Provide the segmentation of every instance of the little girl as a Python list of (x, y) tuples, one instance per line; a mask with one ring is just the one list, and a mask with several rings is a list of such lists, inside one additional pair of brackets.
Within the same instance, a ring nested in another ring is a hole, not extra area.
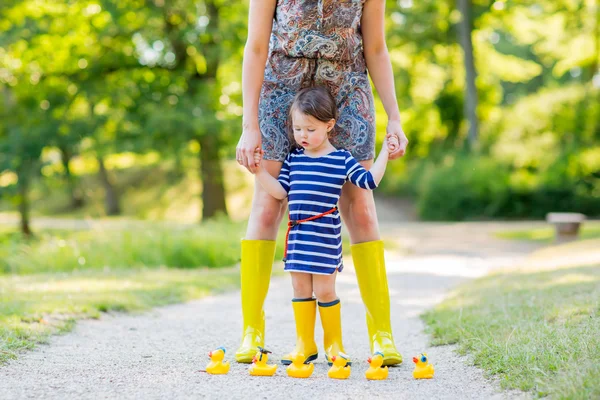
[(291, 106), (289, 114), (291, 118), (290, 141), (297, 144), (283, 163), (278, 179), (271, 176), (267, 170), (261, 167), (262, 149), (255, 152), (255, 163), (258, 167), (256, 174), (258, 180), (265, 190), (274, 197), (281, 200), (288, 199), (289, 219), (284, 259), (286, 271), (291, 273), (294, 295), (292, 302), (296, 324), (297, 340), (295, 349), (281, 360), (284, 365), (290, 364), (296, 353), (303, 353), (307, 362), (317, 359), (318, 352), (314, 337), (317, 301), (324, 333), (324, 349), (327, 360), (343, 351), (340, 310), (340, 301), (337, 297), (335, 287), (336, 274), (342, 270), (341, 219), (336, 206), (340, 197), (342, 187), (347, 180), (361, 188), (371, 190), (377, 187), (385, 172), (389, 153), (393, 152), (398, 144), (395, 136), (386, 137), (379, 156), (369, 171), (356, 161), (348, 151), (336, 148), (328, 141), (334, 130), (337, 114), (336, 102), (328, 90), (322, 87), (311, 87), (299, 91)]

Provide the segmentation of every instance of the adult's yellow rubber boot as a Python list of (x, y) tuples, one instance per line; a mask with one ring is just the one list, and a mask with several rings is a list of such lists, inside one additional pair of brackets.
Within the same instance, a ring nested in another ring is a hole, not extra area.
[(340, 352), (345, 353), (342, 342), (341, 315), (341, 304), (339, 299), (332, 302), (326, 303), (318, 302), (319, 312), (324, 334), (324, 349), (326, 358), (329, 364), (331, 364), (331, 356), (338, 356)]
[(235, 355), (236, 361), (240, 363), (251, 363), (254, 356), (258, 350), (258, 346), (264, 347), (264, 314), (263, 307), (269, 286), (275, 250), (275, 241), (263, 240), (241, 240), (241, 296), (243, 320), (243, 332), (242, 343)]
[(318, 356), (318, 350), (314, 339), (314, 335), (316, 315), (316, 299), (312, 298), (307, 299), (293, 299), (292, 302), (296, 326), (296, 331), (297, 337), (296, 342), (296, 346), (292, 352), (286, 355), (281, 359), (282, 364), (287, 365), (291, 364), (295, 354), (300, 353), (305, 354), (305, 362), (315, 361)]
[(384, 365), (393, 365), (402, 363), (402, 358), (395, 346), (392, 334), (390, 318), (390, 302), (387, 278), (385, 266), (383, 241), (379, 240), (351, 245), (351, 251), (358, 283), (366, 312), (366, 317), (372, 354), (380, 351), (384, 356)]

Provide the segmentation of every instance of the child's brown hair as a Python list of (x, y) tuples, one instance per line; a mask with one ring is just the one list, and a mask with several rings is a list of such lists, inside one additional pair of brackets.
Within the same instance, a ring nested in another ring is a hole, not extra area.
[[(293, 148), (297, 147), (294, 137), (292, 117), (293, 112), (297, 111), (313, 117), (318, 120), (324, 122), (328, 122), (333, 119), (337, 121), (338, 111), (335, 100), (327, 88), (320, 86), (314, 86), (301, 89), (296, 95), (289, 110), (288, 119), (288, 137)], [(333, 128), (328, 135), (334, 133), (335, 128)]]

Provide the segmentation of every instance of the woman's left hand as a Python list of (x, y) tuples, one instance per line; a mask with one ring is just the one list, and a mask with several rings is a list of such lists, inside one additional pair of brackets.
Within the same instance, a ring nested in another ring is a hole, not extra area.
[(386, 131), (387, 136), (395, 135), (398, 139), (399, 144), (393, 153), (389, 153), (389, 159), (392, 160), (396, 159), (405, 155), (407, 146), (408, 144), (408, 140), (405, 134), (401, 125), (400, 121), (394, 120), (389, 120)]

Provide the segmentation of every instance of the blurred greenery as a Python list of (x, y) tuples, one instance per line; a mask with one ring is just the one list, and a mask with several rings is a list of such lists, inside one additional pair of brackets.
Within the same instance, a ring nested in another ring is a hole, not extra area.
[[(85, 216), (125, 215), (153, 219), (183, 219), (175, 209), (183, 209), (186, 221), (230, 215), (240, 220), (248, 209), (250, 193), (240, 188), (239, 170), (229, 165), (241, 126), (241, 64), (247, 27), (248, 1), (200, 0), (92, 0), (41, 2), (33, 0), (4, 0), (0, 5), (0, 209), (16, 210), (23, 216), (21, 230), (28, 234), (30, 217), (42, 214)], [(596, 216), (600, 213), (600, 11), (597, 0), (512, 1), (494, 0), (471, 0), (459, 12), (453, 0), (388, 0), (386, 31), (401, 113), (410, 143), (405, 161), (391, 163), (381, 189), (393, 196), (414, 196), (423, 219), (539, 218), (549, 211), (577, 211)], [(469, 104), (476, 104), (477, 141), (467, 141), (470, 123), (464, 116)], [(381, 102), (376, 101), (378, 138), (382, 138), (387, 120)], [(464, 28), (474, 49), (465, 56)], [(466, 83), (474, 80), (477, 88), (467, 96)], [(471, 54), (475, 71), (464, 67)], [(463, 23), (462, 13), (470, 13), (471, 23)]]
[[(519, 240), (527, 240), (545, 243), (550, 243), (554, 241), (555, 237), (555, 229), (552, 227), (546, 227), (544, 228), (539, 228), (527, 230), (507, 231), (497, 232), (495, 236), (506, 239)], [(600, 223), (596, 222), (585, 222), (580, 229), (579, 236), (580, 239), (589, 239), (600, 238)]]
[(171, 229), (160, 227), (125, 227), (118, 230), (114, 229), (77, 231), (48, 231), (39, 233), (35, 240), (25, 241), (21, 239), (19, 234), (8, 234), (0, 238), (0, 271), (12, 274), (28, 274), (46, 272), (68, 272), (84, 269), (155, 267), (159, 266), (185, 268), (232, 266), (239, 260), (239, 240), (243, 235), (243, 226), (239, 224), (230, 224), (220, 221), (214, 221), (198, 227)]

